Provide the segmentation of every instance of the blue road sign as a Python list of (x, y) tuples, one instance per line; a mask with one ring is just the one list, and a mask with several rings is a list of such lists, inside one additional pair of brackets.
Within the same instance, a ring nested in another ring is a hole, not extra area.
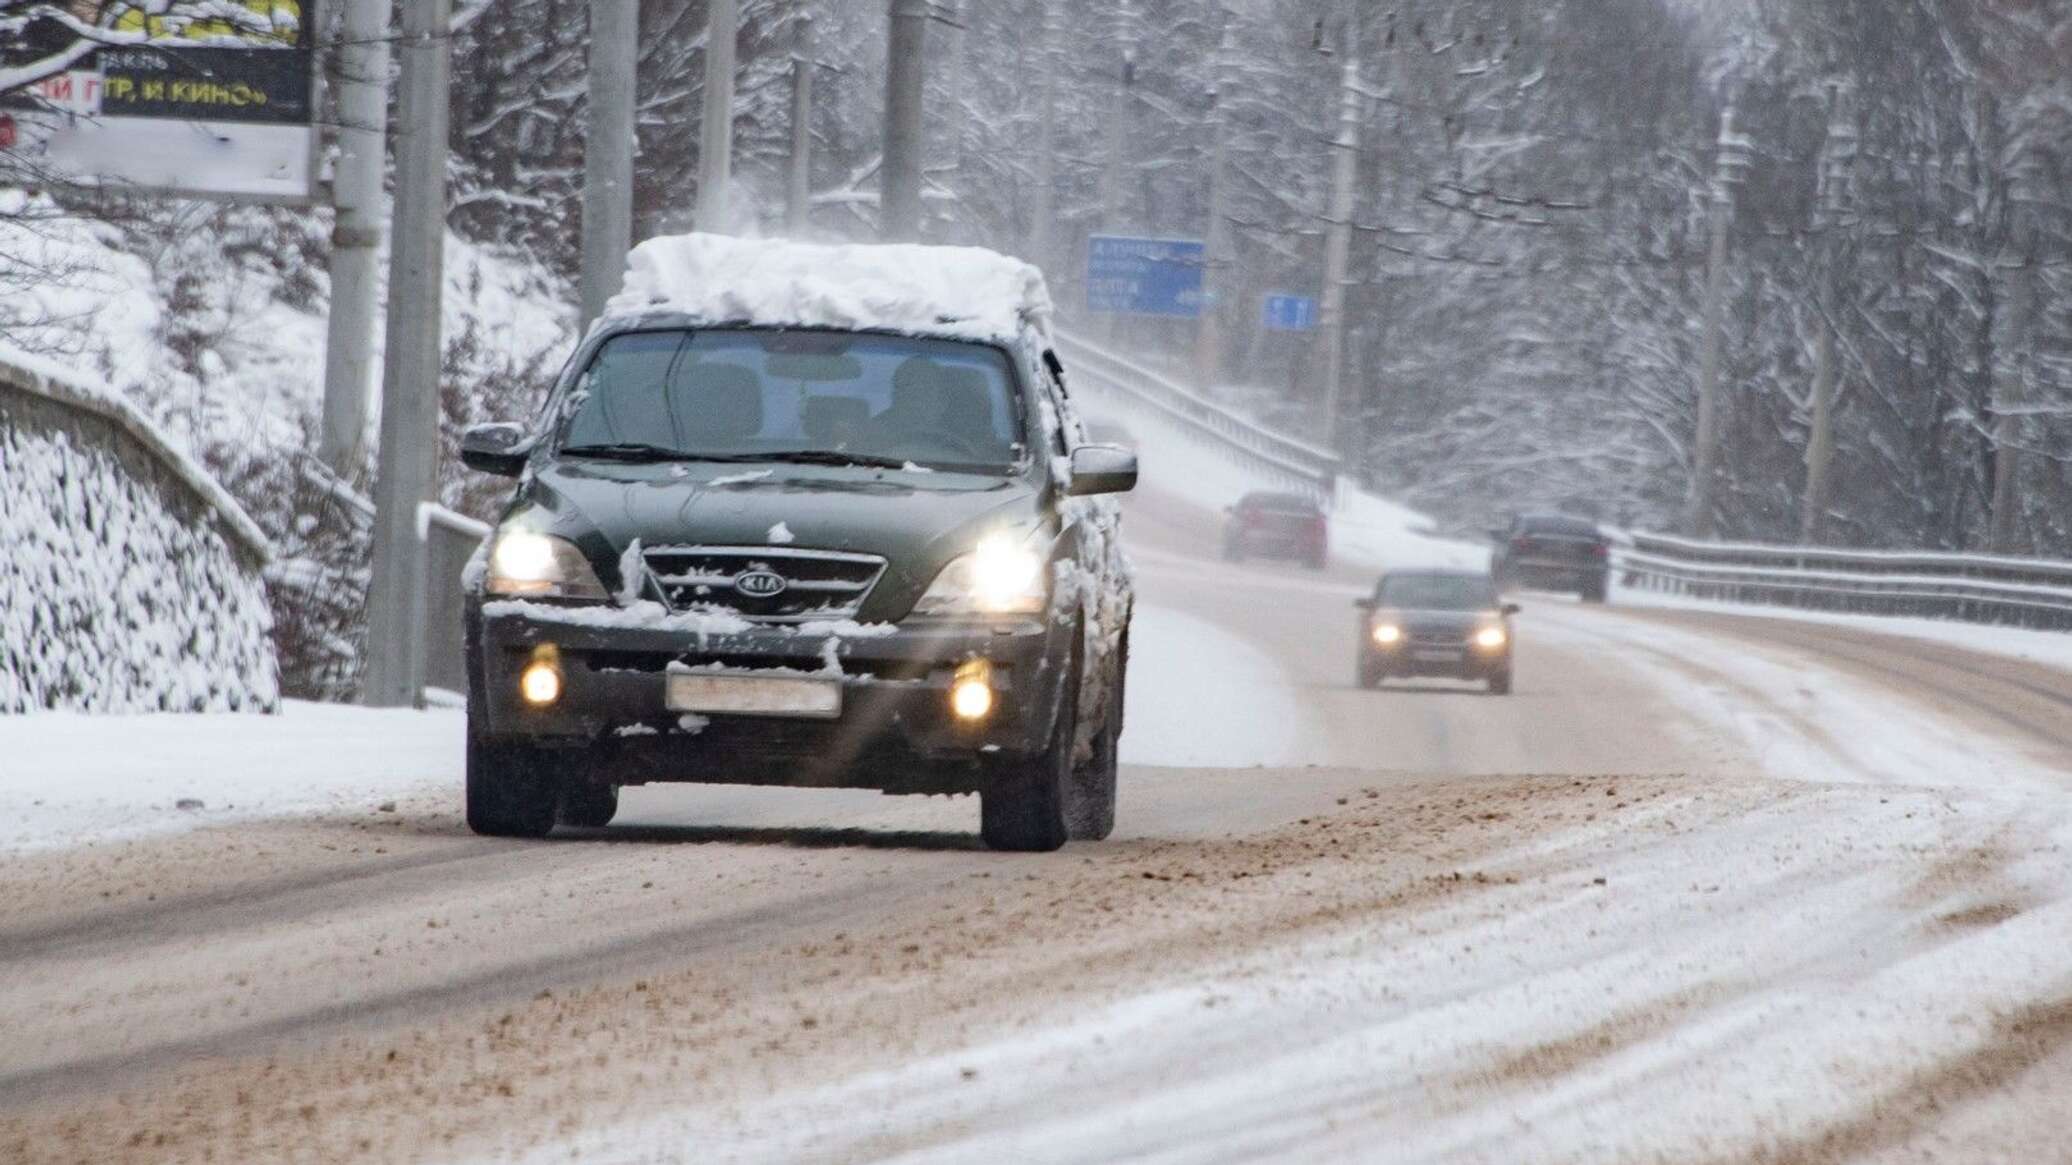
[(1318, 303), (1315, 298), (1285, 294), (1268, 294), (1264, 301), (1264, 326), (1271, 331), (1295, 332), (1314, 330), (1318, 322)]
[(1094, 235), (1089, 241), (1087, 281), (1089, 312), (1197, 319), (1202, 314), (1205, 244), (1198, 240), (1150, 239)]

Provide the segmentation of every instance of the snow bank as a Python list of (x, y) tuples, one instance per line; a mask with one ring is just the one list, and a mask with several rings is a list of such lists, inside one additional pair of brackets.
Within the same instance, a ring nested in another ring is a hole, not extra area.
[(289, 702), (275, 718), (229, 715), (106, 717), (61, 713), (0, 719), (0, 754), (9, 758), (0, 785), (0, 854), (53, 848), (291, 813), (344, 809), (371, 811), (396, 796), (449, 792), (459, 787), (464, 754), (465, 718), (456, 711), (377, 711), (353, 707)]
[(670, 311), (708, 322), (809, 327), (881, 329), (903, 333), (996, 342), (1014, 341), (1028, 325), (1047, 335), (1053, 308), (1042, 274), (1035, 266), (980, 248), (909, 245), (824, 245), (693, 234), (650, 239), (632, 251), (624, 290), (609, 303), (604, 319)]
[(271, 616), (261, 574), (267, 546), (251, 520), (200, 468), (172, 449), (155, 428), (111, 393), (26, 362), (0, 360), (0, 544), (8, 551), (0, 563), (0, 714), (53, 708), (101, 712), (138, 711), (271, 710), (279, 700)]

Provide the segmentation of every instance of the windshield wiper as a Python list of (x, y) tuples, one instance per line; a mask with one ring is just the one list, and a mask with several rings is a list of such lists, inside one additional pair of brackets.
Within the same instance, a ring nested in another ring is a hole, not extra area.
[(755, 459), (778, 463), (872, 468), (903, 469), (909, 464), (908, 460), (874, 455), (824, 450), (799, 450), (774, 452), (760, 455)]
[(696, 459), (696, 455), (680, 450), (636, 442), (613, 443), (567, 446), (558, 451), (565, 456), (640, 462), (683, 461)]

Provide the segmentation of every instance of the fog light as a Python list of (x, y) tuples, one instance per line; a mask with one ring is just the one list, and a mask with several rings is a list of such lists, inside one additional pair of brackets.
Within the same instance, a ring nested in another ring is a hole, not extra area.
[(993, 710), (995, 699), (991, 681), (992, 671), (990, 664), (983, 660), (972, 660), (958, 668), (951, 688), (950, 699), (952, 710), (957, 717), (966, 721), (977, 721), (987, 718)]
[(1402, 638), (1402, 631), (1400, 627), (1390, 624), (1382, 624), (1375, 627), (1372, 633), (1373, 639), (1378, 645), (1387, 646), (1392, 646), (1400, 642)]
[(537, 708), (555, 704), (562, 694), (563, 680), (558, 664), (558, 652), (549, 645), (538, 649), (520, 677), (520, 689), (523, 700)]

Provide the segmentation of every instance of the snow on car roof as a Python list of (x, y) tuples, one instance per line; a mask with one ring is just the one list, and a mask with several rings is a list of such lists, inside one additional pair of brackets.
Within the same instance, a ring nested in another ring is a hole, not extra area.
[(997, 342), (1011, 342), (1029, 325), (1048, 340), (1053, 306), (1043, 276), (1036, 266), (983, 248), (915, 245), (825, 245), (696, 233), (650, 239), (630, 254), (624, 290), (607, 304), (604, 321), (667, 311), (707, 323), (884, 330), (905, 334)]

